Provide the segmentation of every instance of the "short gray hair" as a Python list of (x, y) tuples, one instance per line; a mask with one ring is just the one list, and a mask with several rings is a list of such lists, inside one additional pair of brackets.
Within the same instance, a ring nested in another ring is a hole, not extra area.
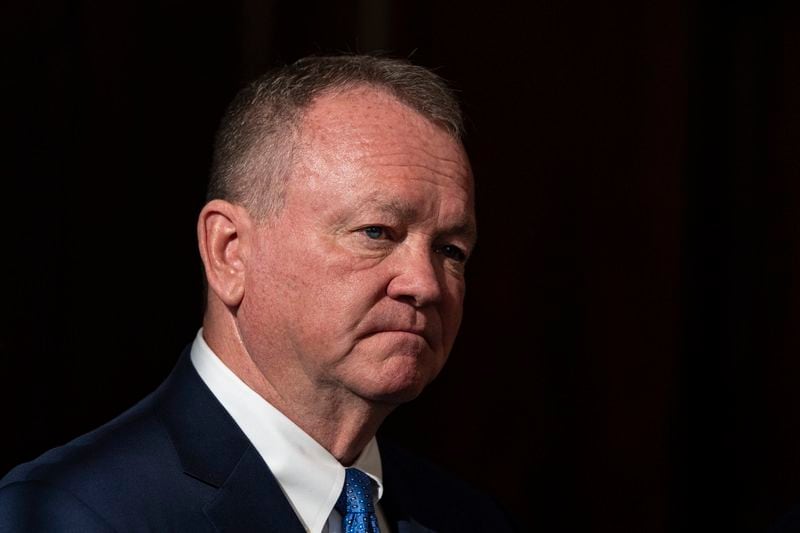
[(272, 70), (253, 81), (237, 94), (224, 115), (216, 136), (207, 199), (222, 199), (244, 206), (258, 219), (277, 213), (282, 203), (286, 182), (292, 166), (292, 153), (298, 138), (304, 111), (321, 95), (332, 90), (344, 90), (362, 85), (371, 86), (384, 90), (460, 141), (463, 135), (463, 120), (459, 104), (452, 91), (441, 77), (426, 68), (414, 65), (407, 60), (365, 55), (306, 57), (292, 64)]

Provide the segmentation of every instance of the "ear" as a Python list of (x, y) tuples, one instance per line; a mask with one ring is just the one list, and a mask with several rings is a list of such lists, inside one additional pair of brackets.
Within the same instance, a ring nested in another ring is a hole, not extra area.
[(244, 245), (245, 238), (252, 225), (249, 215), (245, 209), (222, 200), (213, 200), (204, 206), (199, 216), (197, 227), (199, 249), (205, 270), (209, 290), (213, 291), (226, 306), (236, 307), (240, 304), (244, 294), (245, 266), (246, 247)]

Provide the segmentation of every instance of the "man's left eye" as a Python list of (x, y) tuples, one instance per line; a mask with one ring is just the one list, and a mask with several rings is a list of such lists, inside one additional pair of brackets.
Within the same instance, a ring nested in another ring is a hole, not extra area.
[(462, 249), (457, 246), (453, 245), (444, 245), (437, 248), (437, 251), (446, 257), (454, 260), (460, 262), (464, 262), (467, 258), (466, 253)]
[(379, 239), (385, 237), (386, 233), (385, 229), (381, 227), (377, 226), (370, 226), (363, 229), (364, 234), (371, 239)]

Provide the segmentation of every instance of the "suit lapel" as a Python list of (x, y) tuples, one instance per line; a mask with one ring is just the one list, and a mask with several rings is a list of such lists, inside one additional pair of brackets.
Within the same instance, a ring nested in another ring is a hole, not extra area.
[[(304, 529), (268, 467), (244, 434), (202, 381), (191, 363), (188, 347), (170, 376), (161, 387), (158, 413), (167, 428), (185, 473), (217, 489), (213, 498), (203, 504), (203, 512), (218, 531), (260, 531), (290, 533), (304, 533)], [(425, 527), (413, 517), (413, 497), (419, 497), (413, 487), (408, 487), (402, 458), (396, 458), (390, 446), (381, 445), (381, 453), (387, 490), (381, 503), (393, 530), (397, 533), (436, 533), (432, 529)]]
[(433, 530), (423, 526), (413, 519), (409, 519), (407, 520), (400, 520), (395, 523), (394, 526), (396, 529), (397, 533), (437, 533)]
[(277, 482), (254, 447), (249, 446), (225, 483), (218, 492), (217, 497), (205, 509), (206, 514), (219, 531), (269, 531), (293, 533), (304, 533), (304, 529), (282, 492)]
[(387, 492), (381, 500), (381, 505), (387, 520), (393, 532), (398, 533), (436, 533), (436, 531), (426, 527), (413, 518), (406, 507), (402, 505), (403, 498), (392, 498)]
[(379, 443), (384, 482), (384, 494), (380, 504), (394, 533), (436, 533), (436, 531), (421, 524), (415, 517), (415, 504), (429, 496), (426, 492), (424, 487), (416, 486), (408, 472), (410, 463), (399, 452), (396, 448), (379, 437)]
[(170, 376), (162, 386), (160, 393), (159, 414), (171, 437), (185, 474), (218, 489), (213, 499), (205, 504), (202, 510), (219, 531), (273, 531), (302, 533), (304, 529), (266, 464), (238, 426), (202, 381), (191, 363), (188, 347)]

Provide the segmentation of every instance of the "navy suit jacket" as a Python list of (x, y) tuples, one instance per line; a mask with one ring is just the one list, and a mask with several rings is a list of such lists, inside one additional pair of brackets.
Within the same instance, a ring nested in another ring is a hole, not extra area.
[[(301, 532), (305, 531), (263, 459), (196, 373), (187, 348), (173, 372), (158, 389), (128, 411), (102, 427), (12, 470), (0, 482), (0, 531), (79, 531), (236, 531)], [(384, 494), (381, 503), (393, 530), (399, 533), (492, 531), (511, 531), (504, 514), (488, 498), (383, 440), (379, 442), (384, 472)]]

